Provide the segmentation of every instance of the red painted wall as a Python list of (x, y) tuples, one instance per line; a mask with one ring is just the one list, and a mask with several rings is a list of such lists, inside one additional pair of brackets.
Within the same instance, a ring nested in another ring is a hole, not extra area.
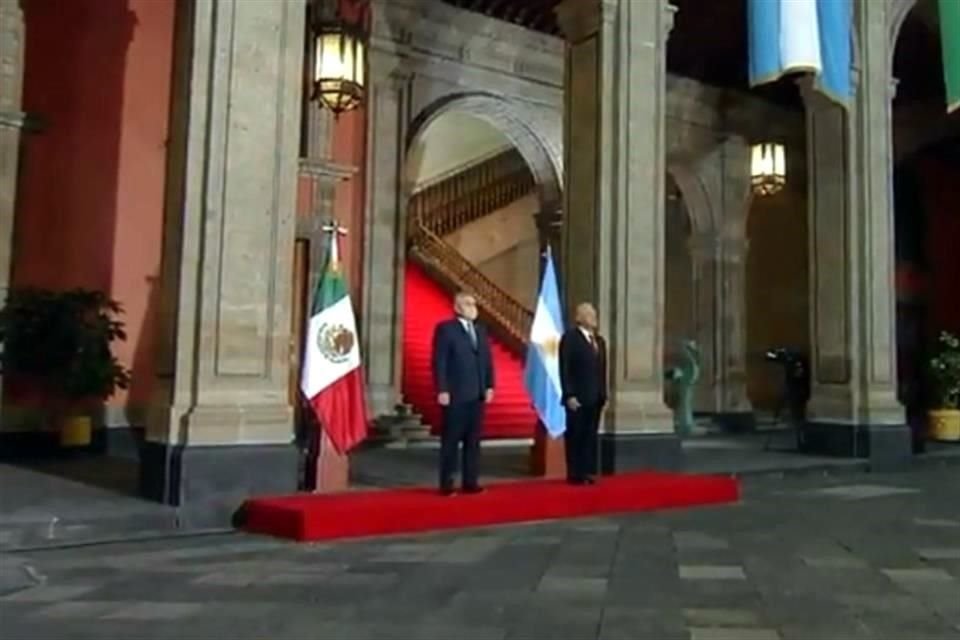
[(960, 167), (933, 159), (921, 160), (920, 176), (925, 208), (928, 216), (927, 241), (927, 254), (930, 260), (928, 289), (929, 301), (929, 334), (932, 338), (942, 329), (960, 335), (960, 253), (957, 249), (957, 243), (960, 238)]
[(148, 401), (153, 372), (154, 283), (160, 260), (175, 4), (175, 0), (32, 0), (25, 4), (26, 34), (25, 110), (43, 123), (43, 131), (26, 136), (17, 206), (13, 285), (32, 285), (58, 289), (82, 286), (108, 291), (127, 308), (128, 341), (117, 347), (119, 357), (134, 370), (134, 388), (111, 402), (143, 406)]

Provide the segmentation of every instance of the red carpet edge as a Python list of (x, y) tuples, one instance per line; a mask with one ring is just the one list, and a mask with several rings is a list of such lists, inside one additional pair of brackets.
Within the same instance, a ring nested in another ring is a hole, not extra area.
[(652, 472), (637, 472), (604, 477), (595, 486), (572, 486), (560, 481), (521, 481), (491, 485), (484, 494), (440, 497), (434, 489), (421, 488), (348, 492), (333, 494), (301, 494), (251, 499), (244, 504), (244, 531), (305, 542), (454, 530), (475, 527), (606, 515), (625, 514), (675, 508), (733, 503), (740, 499), (740, 484), (734, 477)]

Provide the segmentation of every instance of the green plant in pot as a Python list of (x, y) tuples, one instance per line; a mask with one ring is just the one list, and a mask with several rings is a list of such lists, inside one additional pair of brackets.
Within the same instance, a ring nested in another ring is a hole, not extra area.
[(91, 442), (92, 422), (90, 414), (119, 389), (129, 388), (130, 372), (122, 366), (112, 352), (112, 343), (126, 339), (123, 323), (118, 319), (123, 312), (121, 306), (102, 292), (79, 289), (59, 293), (34, 287), (10, 290), (5, 307), (0, 312), (0, 340), (3, 346), (1, 361), (4, 376), (17, 379), (41, 393), (48, 422), (60, 430), (61, 446), (85, 446)]
[(941, 332), (938, 338), (935, 353), (929, 364), (929, 370), (933, 402), (929, 412), (929, 434), (932, 439), (955, 442), (960, 441), (960, 338), (950, 332)]

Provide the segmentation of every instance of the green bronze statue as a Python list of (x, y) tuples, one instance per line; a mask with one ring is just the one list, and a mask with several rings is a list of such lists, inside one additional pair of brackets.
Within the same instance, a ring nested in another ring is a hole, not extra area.
[(701, 356), (699, 348), (694, 340), (685, 340), (680, 344), (682, 346), (679, 365), (668, 370), (668, 378), (673, 383), (676, 396), (676, 404), (674, 412), (674, 422), (676, 433), (682, 438), (690, 435), (695, 425), (693, 413), (693, 395), (695, 386), (700, 376), (700, 368)]

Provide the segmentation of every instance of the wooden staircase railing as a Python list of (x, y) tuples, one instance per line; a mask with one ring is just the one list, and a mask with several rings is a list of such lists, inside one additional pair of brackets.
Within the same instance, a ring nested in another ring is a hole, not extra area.
[(411, 225), (412, 231), (409, 237), (409, 255), (446, 289), (470, 291), (476, 297), (481, 316), (495, 336), (504, 342), (506, 346), (516, 353), (524, 353), (533, 320), (533, 312), (500, 288), (440, 237), (423, 226)]
[(525, 351), (534, 313), (498, 286), (442, 238), (467, 224), (480, 219), (532, 192), (535, 188), (535, 181), (522, 156), (514, 149), (492, 157), (423, 189), (412, 196), (408, 211), (408, 255), (447, 290), (468, 290), (476, 296), (481, 316), (493, 334), (515, 353), (521, 354)]
[(407, 211), (412, 220), (442, 238), (462, 227), (483, 217), (533, 192), (535, 188), (535, 181), (522, 156), (515, 150), (510, 150), (483, 161), (413, 194)]

